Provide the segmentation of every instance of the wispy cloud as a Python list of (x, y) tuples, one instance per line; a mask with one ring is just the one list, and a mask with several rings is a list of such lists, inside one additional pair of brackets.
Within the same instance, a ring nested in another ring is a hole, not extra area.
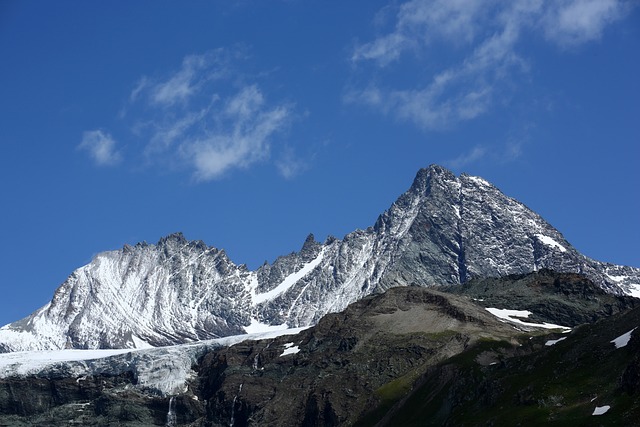
[(306, 162), (296, 155), (291, 147), (286, 147), (281, 157), (276, 161), (276, 165), (281, 175), (286, 179), (292, 179), (306, 169), (308, 166)]
[[(497, 95), (504, 90), (504, 82), (528, 68), (527, 60), (518, 52), (517, 46), (525, 33), (540, 37), (560, 47), (576, 46), (600, 38), (606, 27), (625, 16), (630, 8), (629, 3), (621, 0), (559, 0), (555, 1), (505, 0), (412, 0), (399, 5), (393, 29), (371, 41), (355, 47), (350, 58), (353, 64), (367, 71), (370, 64), (381, 70), (389, 70), (407, 54), (424, 60), (439, 49), (447, 51), (457, 59), (450, 65), (427, 75), (426, 84), (418, 84), (400, 89), (378, 83), (380, 78), (372, 78), (364, 88), (352, 87), (346, 91), (345, 101), (369, 106), (382, 112), (413, 123), (425, 129), (442, 129), (459, 122), (476, 118), (491, 109)], [(430, 60), (428, 69), (434, 69), (435, 60)]]
[(286, 106), (268, 107), (262, 93), (254, 84), (241, 89), (238, 93), (228, 99), (225, 106), (219, 112), (222, 119), (214, 129), (202, 132), (194, 138), (183, 142), (180, 146), (181, 153), (186, 156), (195, 168), (195, 178), (202, 181), (218, 178), (232, 168), (245, 168), (268, 157), (270, 148), (269, 139), (274, 133), (282, 129), (286, 124), (290, 116), (290, 109)]
[(526, 139), (509, 139), (506, 143), (493, 145), (489, 144), (479, 144), (464, 152), (452, 159), (442, 161), (445, 166), (455, 170), (462, 171), (469, 166), (478, 163), (485, 163), (490, 162), (492, 165), (505, 163), (509, 163), (521, 157), (523, 153), (523, 147), (526, 143)]
[(102, 130), (84, 131), (81, 143), (78, 145), (78, 149), (88, 152), (88, 153), (95, 163), (100, 166), (113, 166), (119, 163), (122, 158), (121, 154), (116, 149), (116, 142), (109, 134), (102, 131)]
[(468, 152), (462, 154), (454, 159), (447, 161), (443, 162), (447, 167), (458, 170), (478, 161), (486, 156), (487, 151), (486, 147), (482, 146), (476, 146)]
[(373, 60), (384, 66), (399, 59), (405, 51), (420, 50), (433, 41), (442, 40), (456, 43), (471, 42), (477, 30), (477, 16), (489, 5), (477, 0), (437, 0), (425, 1), (413, 0), (403, 4), (398, 8), (395, 27), (393, 31), (374, 40), (356, 47), (351, 57), (352, 61)]
[(179, 70), (163, 78), (152, 78), (148, 76), (142, 77), (130, 95), (130, 99), (133, 103), (141, 96), (146, 96), (148, 104), (158, 107), (171, 107), (177, 104), (187, 104), (193, 96), (200, 93), (208, 83), (228, 77), (230, 70), (230, 55), (222, 48), (199, 55), (189, 55), (184, 58)]
[(627, 14), (632, 6), (630, 2), (615, 0), (566, 0), (553, 2), (543, 12), (541, 23), (547, 39), (562, 46), (573, 46), (601, 38), (604, 28)]
[[(129, 96), (129, 103), (123, 116), (134, 115), (138, 136), (146, 140), (144, 154), (148, 163), (177, 163), (192, 170), (194, 178), (198, 181), (206, 181), (215, 179), (234, 169), (242, 169), (269, 158), (272, 141), (275, 135), (286, 128), (291, 120), (293, 108), (290, 103), (270, 103), (255, 79), (240, 74), (235, 68), (234, 62), (240, 55), (224, 50), (217, 50), (200, 55), (190, 55), (184, 58), (179, 69), (161, 78), (142, 77)], [(135, 117), (136, 106), (142, 106), (143, 113)]]

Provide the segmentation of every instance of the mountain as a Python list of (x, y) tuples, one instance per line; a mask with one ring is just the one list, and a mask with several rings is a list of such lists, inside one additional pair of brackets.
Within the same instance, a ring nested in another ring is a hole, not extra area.
[(414, 285), (425, 287), (464, 284), (475, 278), (501, 277), (546, 269), (583, 274), (609, 293), (640, 295), (640, 269), (599, 262), (582, 255), (568, 243), (560, 233), (524, 205), (509, 197), (481, 178), (466, 175), (456, 176), (438, 165), (419, 171), (411, 187), (369, 228), (352, 232), (341, 239), (330, 237), (322, 244), (309, 235), (299, 252), (283, 256), (253, 271), (232, 262), (223, 251), (196, 241), (188, 241), (180, 233), (167, 236), (154, 245), (143, 243), (99, 254), (88, 264), (74, 271), (56, 291), (52, 301), (26, 318), (0, 328), (0, 351), (75, 348), (138, 348), (185, 343), (269, 329), (314, 325), (325, 315), (343, 310), (351, 303), (394, 287)]
[[(523, 425), (633, 425), (640, 414), (640, 336), (635, 331), (640, 321), (640, 299), (607, 294), (584, 276), (543, 271), (529, 274), (477, 280), (456, 288), (457, 294), (416, 286), (397, 287), (359, 300), (340, 312), (326, 315), (315, 326), (302, 331), (279, 331), (288, 335), (259, 339), (253, 336), (238, 337), (163, 348), (136, 350), (105, 358), (54, 363), (49, 361), (34, 369), (36, 354), (0, 354), (0, 426), (50, 425), (148, 426), (153, 425), (225, 426), (452, 425), (514, 425), (516, 419)], [(513, 311), (508, 315), (495, 316), (494, 301)], [(59, 353), (76, 358), (71, 349), (47, 353), (48, 359)], [(83, 351), (86, 359), (111, 350)], [(608, 407), (607, 413), (600, 418), (591, 414)], [(585, 318), (593, 322), (567, 329)], [(544, 307), (557, 307), (544, 313)]]

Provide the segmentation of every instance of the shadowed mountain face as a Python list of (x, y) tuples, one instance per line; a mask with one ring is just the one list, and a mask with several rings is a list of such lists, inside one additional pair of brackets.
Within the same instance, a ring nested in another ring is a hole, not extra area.
[[(545, 425), (553, 421), (561, 425), (589, 425), (595, 407), (611, 406), (608, 416), (620, 425), (628, 425), (640, 415), (640, 383), (637, 334), (631, 332), (640, 322), (638, 299), (607, 294), (583, 276), (545, 272), (474, 281), (468, 285), (455, 287), (457, 295), (423, 287), (398, 287), (357, 301), (341, 312), (326, 315), (316, 326), (294, 335), (256, 341), (245, 341), (232, 346), (204, 349), (195, 360), (182, 392), (172, 398), (144, 385), (139, 364), (159, 365), (151, 354), (161, 349), (141, 350), (138, 356), (117, 357), (85, 364), (81, 370), (73, 363), (56, 364), (35, 374), (0, 378), (0, 425), (67, 425), (140, 426), (144, 425), (245, 426), (432, 425), (513, 425), (513, 419), (522, 420), (522, 425)], [(506, 321), (491, 314), (487, 307), (532, 311), (525, 324)], [(573, 325), (581, 319), (591, 319), (594, 323), (578, 326), (569, 333), (541, 327), (542, 322)], [(180, 351), (188, 352), (189, 346), (174, 347), (172, 360), (178, 360)], [(619, 348), (611, 340), (622, 346), (626, 332), (630, 332), (628, 344)], [(559, 309), (543, 311), (551, 305)]]
[(251, 324), (286, 325), (293, 327), (313, 325), (326, 314), (338, 312), (366, 296), (399, 286), (461, 285), (473, 279), (521, 274), (543, 269), (583, 274), (608, 293), (619, 294), (640, 291), (640, 270), (591, 260), (577, 252), (559, 232), (522, 204), (506, 196), (481, 178), (464, 175), (458, 177), (437, 165), (419, 171), (412, 186), (370, 228), (355, 231), (340, 239), (331, 237), (321, 244), (309, 235), (300, 251), (282, 257), (253, 271), (228, 259), (225, 252), (196, 241), (188, 241), (180, 234), (173, 234), (152, 245), (144, 243), (97, 255), (91, 263), (78, 269), (57, 289), (51, 302), (28, 317), (0, 329), (0, 351), (73, 348), (135, 348), (169, 345), (244, 333)]

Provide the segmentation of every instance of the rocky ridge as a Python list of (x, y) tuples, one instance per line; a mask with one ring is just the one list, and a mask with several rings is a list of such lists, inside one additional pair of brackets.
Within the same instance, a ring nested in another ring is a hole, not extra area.
[(309, 235), (300, 252), (281, 257), (252, 271), (231, 261), (224, 252), (198, 241), (188, 241), (180, 233), (167, 236), (154, 245), (144, 243), (98, 254), (91, 263), (78, 269), (57, 289), (51, 302), (26, 318), (0, 328), (0, 352), (71, 348), (135, 348), (170, 345), (239, 334), (274, 325), (293, 327), (313, 325), (328, 313), (339, 312), (355, 301), (397, 286), (460, 285), (475, 278), (502, 277), (545, 269), (583, 274), (607, 292), (614, 294), (640, 294), (640, 269), (609, 264), (590, 259), (573, 248), (558, 231), (521, 203), (507, 196), (481, 178), (465, 175), (457, 176), (437, 165), (419, 171), (411, 187), (369, 228), (352, 232), (341, 239), (330, 237), (322, 244)]

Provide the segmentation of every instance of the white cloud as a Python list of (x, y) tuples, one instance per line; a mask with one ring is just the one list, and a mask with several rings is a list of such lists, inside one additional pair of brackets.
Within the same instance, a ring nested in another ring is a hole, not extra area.
[(476, 0), (434, 0), (430, 1), (412, 0), (401, 5), (398, 11), (395, 29), (390, 33), (379, 37), (373, 41), (356, 47), (352, 55), (352, 61), (369, 60), (376, 60), (382, 67), (398, 59), (405, 50), (416, 50), (436, 39), (443, 39), (459, 43), (472, 40), (476, 31), (475, 16), (488, 5)]
[(287, 147), (284, 151), (281, 157), (276, 161), (276, 165), (281, 175), (286, 179), (292, 179), (303, 171), (307, 168), (307, 163), (305, 162), (297, 156), (295, 154), (291, 148)]
[(542, 19), (542, 24), (547, 38), (556, 43), (565, 46), (577, 45), (600, 38), (605, 27), (619, 19), (627, 12), (630, 6), (625, 2), (617, 0), (582, 0), (562, 1), (558, 0), (547, 10)]
[[(406, 53), (412, 53), (420, 60), (426, 61), (429, 70), (436, 70), (429, 76), (425, 70), (426, 84), (409, 84), (403, 79), (404, 88), (398, 89), (381, 84), (379, 75), (364, 88), (350, 88), (345, 97), (346, 102), (364, 104), (426, 129), (442, 129), (458, 122), (476, 118), (492, 108), (496, 94), (505, 90), (505, 83), (515, 76), (517, 71), (527, 71), (528, 63), (518, 52), (517, 47), (524, 34), (541, 37), (561, 47), (577, 45), (600, 38), (605, 28), (625, 15), (630, 8), (627, 2), (620, 0), (437, 0), (411, 0), (398, 7), (393, 29), (370, 42), (355, 46), (351, 56), (352, 61), (365, 67), (369, 64), (387, 70)], [(447, 59), (454, 57), (453, 64), (437, 70), (442, 50), (448, 52)], [(440, 56), (430, 58), (433, 53)]]
[(162, 79), (155, 79), (144, 75), (140, 80), (130, 95), (131, 102), (137, 101), (139, 97), (146, 96), (148, 103), (156, 107), (172, 107), (178, 105), (184, 105), (190, 101), (192, 97), (200, 93), (209, 82), (227, 77), (230, 70), (228, 53), (222, 49), (218, 49), (199, 55), (188, 55), (183, 59), (180, 69)]
[(112, 166), (118, 164), (122, 158), (121, 154), (115, 149), (116, 142), (109, 134), (104, 132), (101, 130), (95, 130), (91, 131), (84, 131), (81, 143), (77, 146), (80, 149), (88, 152), (98, 166)]
[(148, 138), (144, 152), (148, 162), (157, 163), (177, 163), (192, 169), (194, 178), (199, 182), (218, 178), (232, 169), (242, 169), (269, 158), (273, 136), (287, 127), (292, 114), (290, 105), (285, 104), (270, 104), (258, 84), (249, 82), (233, 69), (230, 52), (218, 50), (202, 55), (191, 55), (185, 58), (180, 69), (162, 79), (142, 78), (129, 96), (131, 105), (143, 102), (146, 120), (137, 124), (141, 136)]
[(196, 139), (183, 142), (180, 148), (182, 154), (186, 156), (195, 168), (195, 178), (200, 181), (212, 180), (219, 177), (232, 168), (245, 168), (268, 157), (270, 149), (269, 141), (272, 135), (286, 126), (290, 116), (289, 107), (281, 106), (270, 108), (266, 107), (264, 98), (260, 90), (254, 85), (245, 87), (227, 101), (224, 109), (220, 112), (226, 120), (215, 129), (203, 133)]
[(179, 117), (172, 115), (159, 121), (151, 123), (154, 128), (151, 138), (145, 149), (145, 153), (148, 158), (154, 156), (161, 155), (171, 148), (176, 142), (188, 137), (191, 132), (193, 127), (198, 123), (204, 120), (208, 112), (208, 108), (198, 111), (190, 111)]

